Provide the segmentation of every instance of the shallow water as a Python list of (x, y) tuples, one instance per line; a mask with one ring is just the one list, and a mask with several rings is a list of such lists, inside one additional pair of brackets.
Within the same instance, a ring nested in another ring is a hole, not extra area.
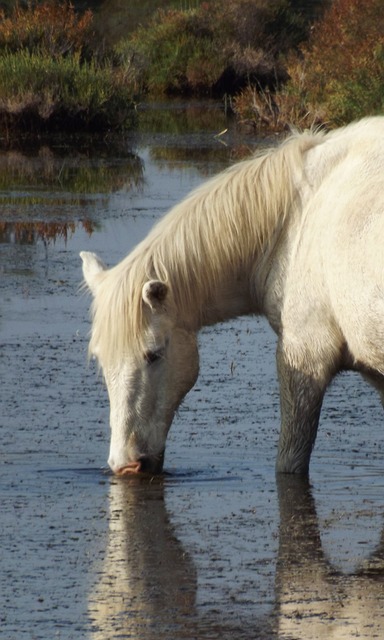
[(77, 290), (81, 280), (80, 249), (96, 251), (111, 265), (123, 257), (166, 210), (206, 177), (227, 165), (244, 146), (254, 147), (256, 143), (232, 130), (222, 135), (222, 114), (217, 112), (213, 124), (185, 125), (183, 133), (175, 126), (173, 134), (150, 122), (144, 133), (120, 142), (118, 149), (101, 145), (96, 151), (54, 143), (16, 155), (0, 154), (1, 207), (0, 228), (0, 339), (1, 419), (0, 480), (1, 512), (0, 537), (0, 637), (9, 640), (93, 639), (180, 640), (228, 638), (239, 640), (384, 637), (383, 457), (382, 410), (373, 391), (352, 374), (340, 376), (328, 392), (311, 467), (311, 484), (288, 478), (276, 482), (274, 470), (279, 418), (279, 401), (274, 362), (275, 337), (263, 319), (246, 318), (201, 331), (201, 377), (181, 408), (169, 435), (164, 476), (153, 481), (112, 477), (106, 467), (109, 434), (107, 394), (93, 362), (87, 365), (88, 297)]

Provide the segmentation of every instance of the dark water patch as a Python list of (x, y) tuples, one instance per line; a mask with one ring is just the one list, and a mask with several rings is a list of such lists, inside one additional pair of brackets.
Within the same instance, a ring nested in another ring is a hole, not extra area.
[(230, 471), (226, 475), (218, 476), (215, 471), (203, 469), (201, 470), (191, 470), (168, 472), (165, 477), (167, 486), (171, 486), (175, 484), (206, 483), (210, 483), (214, 482), (220, 484), (230, 482), (238, 482), (242, 478), (239, 476), (233, 476)]
[(55, 478), (55, 480), (62, 481), (65, 483), (73, 482), (74, 480), (80, 483), (92, 484), (93, 483), (104, 484), (108, 483), (111, 475), (112, 475), (110, 469), (106, 467), (97, 468), (87, 467), (71, 468), (66, 467), (38, 469), (37, 473), (42, 474), (46, 474)]

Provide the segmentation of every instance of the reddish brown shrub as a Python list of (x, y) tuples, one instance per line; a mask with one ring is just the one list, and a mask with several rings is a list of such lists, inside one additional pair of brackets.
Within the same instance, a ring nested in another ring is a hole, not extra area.
[(4, 12), (0, 12), (0, 48), (5, 48), (9, 51), (13, 52), (23, 49), (27, 49), (34, 52), (38, 51), (53, 56), (61, 56), (71, 53), (82, 53), (87, 42), (91, 36), (93, 15), (89, 9), (80, 16), (76, 14), (73, 5), (69, 2), (56, 2), (49, 0), (41, 4), (32, 1), (25, 8), (17, 5), (9, 17), (5, 17)]
[(312, 35), (307, 45), (302, 48), (303, 61), (294, 61), (289, 68), (291, 79), (290, 91), (301, 97), (305, 111), (321, 113), (322, 118), (339, 124), (369, 114), (382, 112), (384, 103), (383, 87), (384, 83), (384, 8), (382, 0), (335, 0), (323, 19), (315, 24)]

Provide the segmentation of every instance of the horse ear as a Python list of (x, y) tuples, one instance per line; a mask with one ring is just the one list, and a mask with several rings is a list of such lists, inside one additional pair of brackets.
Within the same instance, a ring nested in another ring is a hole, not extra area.
[(96, 254), (92, 252), (83, 251), (79, 254), (83, 262), (83, 273), (85, 281), (87, 285), (93, 294), (95, 294), (97, 289), (98, 283), (100, 279), (100, 275), (106, 270), (106, 266)]
[(168, 286), (164, 283), (160, 281), (156, 280), (151, 280), (144, 284), (142, 291), (142, 296), (143, 300), (151, 309), (153, 311), (159, 310), (162, 306), (167, 296), (168, 292)]

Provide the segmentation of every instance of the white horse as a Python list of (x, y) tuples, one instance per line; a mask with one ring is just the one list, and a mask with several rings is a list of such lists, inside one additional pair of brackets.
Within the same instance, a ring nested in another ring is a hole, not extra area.
[(198, 377), (197, 332), (201, 327), (244, 314), (264, 314), (278, 335), (277, 362), (281, 401), (281, 427), (276, 468), (280, 472), (307, 473), (316, 435), (324, 392), (332, 379), (341, 369), (359, 370), (383, 395), (384, 385), (384, 117), (366, 119), (330, 133), (310, 132), (294, 135), (278, 147), (233, 166), (201, 186), (168, 213), (128, 257), (109, 270), (94, 253), (82, 252), (84, 278), (94, 296), (90, 350), (98, 359), (103, 370), (110, 399), (111, 441), (109, 463), (114, 473), (161, 472), (167, 434), (177, 408)]

